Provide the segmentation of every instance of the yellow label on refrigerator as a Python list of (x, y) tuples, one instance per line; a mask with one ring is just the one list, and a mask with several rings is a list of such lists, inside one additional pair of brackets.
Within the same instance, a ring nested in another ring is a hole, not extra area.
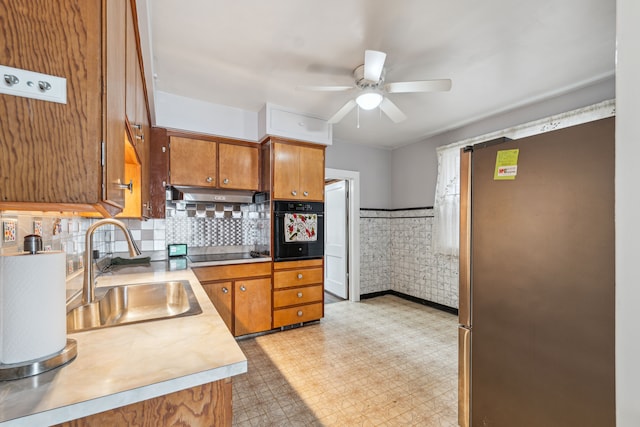
[(501, 150), (497, 152), (496, 162), (494, 176), (494, 180), (515, 180), (517, 173), (517, 166), (519, 149), (513, 149), (509, 150)]

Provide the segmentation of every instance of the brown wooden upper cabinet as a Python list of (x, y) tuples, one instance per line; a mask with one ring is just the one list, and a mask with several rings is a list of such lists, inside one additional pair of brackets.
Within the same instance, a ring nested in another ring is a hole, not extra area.
[(150, 129), (148, 109), (145, 94), (143, 77), (138, 44), (135, 4), (131, 1), (127, 0), (126, 21), (125, 78), (126, 83), (125, 100), (127, 143), (131, 145), (135, 151), (135, 156), (138, 160), (138, 166), (134, 168), (131, 160), (131, 153), (125, 156), (125, 167), (126, 183), (132, 182), (133, 186), (130, 191), (125, 192), (125, 210), (118, 216), (131, 217), (151, 217), (150, 166)]
[(224, 143), (219, 143), (218, 147), (219, 151), (219, 175), (220, 177), (219, 188), (228, 188), (257, 191), (259, 188), (259, 177), (258, 173), (259, 157), (259, 148), (240, 145), (235, 145)]
[(306, 144), (297, 144), (289, 142), (282, 142), (272, 139), (273, 162), (273, 199), (319, 201), (324, 201), (324, 167), (325, 159), (324, 146), (314, 146)]
[(170, 181), (172, 185), (197, 186), (214, 188), (259, 191), (259, 148), (258, 144), (246, 145), (176, 136), (171, 136), (169, 154)]
[[(0, 64), (67, 78), (67, 104), (60, 104), (7, 95), (0, 95), (0, 153), (0, 209), (86, 211), (96, 211), (105, 216), (112, 216), (123, 209), (127, 181), (125, 175), (125, 67), (127, 0), (65, 0), (41, 3), (35, 8), (31, 0), (3, 1), (2, 16), (4, 35), (11, 35), (0, 40)], [(39, 40), (35, 50), (33, 40)]]
[(198, 186), (215, 188), (217, 183), (216, 177), (217, 175), (217, 146), (215, 142), (211, 141), (180, 137), (172, 136), (170, 138), (169, 164), (170, 170), (170, 184), (175, 185)]

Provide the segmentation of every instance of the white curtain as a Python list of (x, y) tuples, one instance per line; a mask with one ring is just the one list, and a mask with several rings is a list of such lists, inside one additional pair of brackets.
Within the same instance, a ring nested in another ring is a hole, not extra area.
[(438, 170), (434, 208), (433, 249), (435, 254), (451, 256), (459, 256), (459, 226), (460, 192), (459, 180), (460, 168), (460, 146), (438, 149)]

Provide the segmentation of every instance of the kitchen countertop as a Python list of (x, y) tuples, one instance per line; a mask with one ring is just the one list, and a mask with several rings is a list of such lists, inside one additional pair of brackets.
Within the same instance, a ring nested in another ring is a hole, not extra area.
[(102, 275), (97, 279), (98, 286), (177, 280), (188, 280), (203, 311), (199, 315), (140, 323), (68, 334), (68, 338), (77, 340), (78, 357), (67, 365), (33, 377), (0, 383), (0, 426), (41, 426), (59, 423), (241, 374), (247, 371), (247, 360), (191, 270), (166, 271), (166, 262), (154, 263), (150, 266), (120, 268), (117, 274)]

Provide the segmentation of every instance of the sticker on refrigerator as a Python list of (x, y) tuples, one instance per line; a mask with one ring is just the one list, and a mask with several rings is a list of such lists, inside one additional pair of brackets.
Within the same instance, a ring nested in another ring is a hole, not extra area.
[(494, 180), (515, 180), (517, 173), (517, 166), (519, 149), (513, 149), (509, 150), (501, 150), (497, 152), (496, 162), (494, 176)]

